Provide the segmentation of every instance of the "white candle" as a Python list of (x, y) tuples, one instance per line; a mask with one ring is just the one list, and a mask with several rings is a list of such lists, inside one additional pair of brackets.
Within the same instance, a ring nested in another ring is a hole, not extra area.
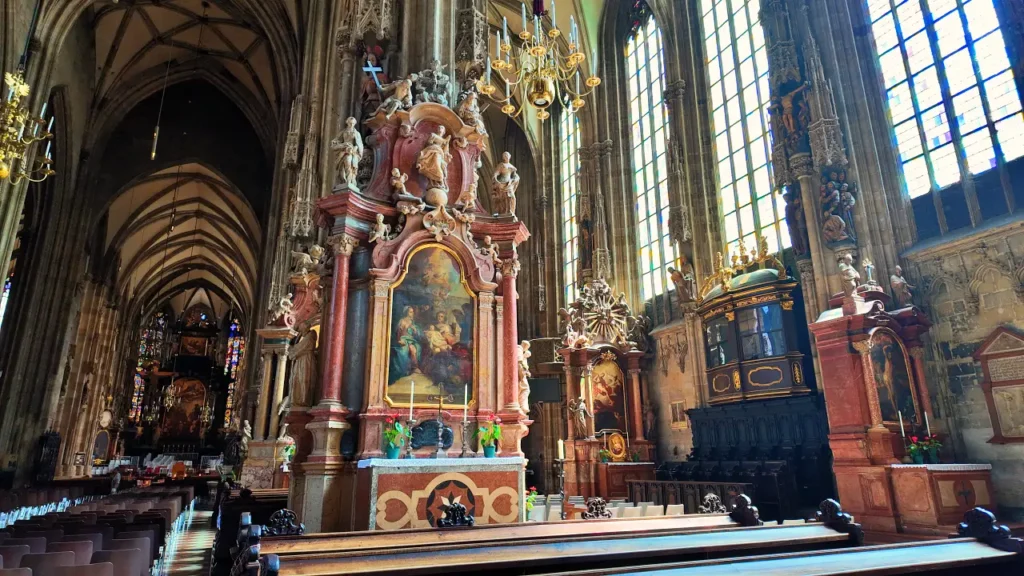
[(464, 386), (464, 405), (463, 422), (466, 422), (467, 418), (468, 408), (468, 384)]
[(410, 400), (409, 419), (410, 421), (413, 420), (414, 394), (415, 396), (415, 381), (411, 380)]
[(533, 19), (534, 23), (534, 35), (538, 37), (540, 36), (540, 24), (539, 17), (535, 14)]
[(930, 437), (932, 435), (930, 430), (930, 426), (927, 412), (925, 412), (924, 415), (926, 426), (927, 435)]
[(558, 457), (561, 461), (565, 459), (565, 451), (564, 442), (561, 438), (558, 441)]
[(905, 433), (902, 415), (901, 411), (898, 411), (899, 423), (900, 423), (901, 437), (905, 438)]
[(553, 28), (557, 28), (556, 11), (556, 4), (555, 0), (551, 0), (551, 20)]
[(527, 29), (526, 9), (524, 3), (521, 3), (522, 28), (525, 32)]
[(503, 16), (503, 34), (504, 38), (508, 38), (507, 18)]
[(486, 59), (485, 81), (489, 84), (491, 79), (491, 60), (489, 56)]

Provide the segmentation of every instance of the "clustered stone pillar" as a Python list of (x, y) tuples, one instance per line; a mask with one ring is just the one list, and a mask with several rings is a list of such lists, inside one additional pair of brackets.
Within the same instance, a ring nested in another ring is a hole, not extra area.
[(262, 380), (259, 384), (260, 388), (260, 393), (257, 408), (255, 427), (253, 431), (254, 435), (254, 440), (260, 441), (266, 439), (267, 412), (270, 401), (271, 389), (271, 373), (273, 357), (273, 352), (264, 348), (262, 355), (263, 368), (261, 372), (262, 376)]
[(281, 405), (284, 399), (287, 369), (288, 351), (288, 344), (275, 351), (277, 359), (276, 369), (274, 381), (273, 402), (271, 406), (270, 423), (270, 428), (268, 432), (268, 438), (272, 439), (277, 437), (279, 433)]

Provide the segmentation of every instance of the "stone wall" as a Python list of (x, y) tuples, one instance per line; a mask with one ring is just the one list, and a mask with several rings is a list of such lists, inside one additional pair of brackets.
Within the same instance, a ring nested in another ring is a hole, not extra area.
[(701, 392), (704, 381), (704, 366), (700, 360), (705, 352), (701, 339), (694, 340), (689, 330), (693, 321), (699, 326), (699, 318), (693, 317), (668, 324), (652, 331), (652, 337), (656, 340), (655, 358), (651, 368), (645, 372), (651, 405), (655, 413), (655, 423), (656, 437), (647, 439), (656, 440), (658, 449), (657, 456), (658, 461), (678, 461), (685, 460), (693, 447), (692, 432), (688, 418), (683, 413), (677, 422), (673, 422), (673, 404), (682, 402), (681, 409), (690, 409), (704, 405)]
[(991, 444), (987, 442), (993, 435), (993, 426), (981, 384), (983, 377), (982, 367), (971, 355), (996, 327), (1003, 325), (1024, 330), (1024, 224), (1018, 217), (1015, 221), (1000, 223), (966, 236), (948, 239), (943, 242), (919, 247), (905, 254), (915, 272), (915, 301), (925, 309), (934, 324), (929, 334), (930, 345), (925, 352), (929, 392), (938, 422), (934, 427), (950, 434), (951, 440), (948, 447), (959, 462), (988, 463), (993, 465), (992, 478), (1002, 520), (1024, 518), (1024, 484), (1020, 480), (1024, 475), (1024, 444)]

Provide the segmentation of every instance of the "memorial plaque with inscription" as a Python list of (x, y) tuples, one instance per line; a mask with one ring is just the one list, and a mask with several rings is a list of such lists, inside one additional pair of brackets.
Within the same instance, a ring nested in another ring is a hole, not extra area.
[(988, 442), (993, 443), (1024, 443), (1024, 335), (1008, 327), (999, 327), (980, 345), (974, 355), (975, 360), (981, 363), (984, 373), (982, 388), (985, 394), (993, 427), (993, 436)]

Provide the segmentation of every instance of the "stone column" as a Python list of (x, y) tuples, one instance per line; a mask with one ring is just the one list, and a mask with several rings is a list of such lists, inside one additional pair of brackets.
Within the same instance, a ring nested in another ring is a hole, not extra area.
[[(826, 261), (830, 259), (827, 253), (820, 236), (821, 229), (819, 216), (817, 210), (818, 203), (817, 194), (818, 186), (815, 180), (817, 174), (813, 168), (812, 159), (809, 153), (801, 153), (793, 155), (790, 159), (790, 167), (794, 176), (798, 179), (805, 218), (808, 230), (808, 243), (811, 259), (816, 265), (812, 265), (812, 270), (816, 269), (814, 274), (816, 291), (814, 295), (818, 312), (827, 309), (831, 289), (828, 285), (828, 272)], [(807, 318), (809, 322), (813, 322), (817, 316)], [(804, 293), (806, 300), (809, 291), (805, 289)]]
[(268, 433), (268, 438), (273, 439), (277, 438), (279, 432), (280, 418), (280, 407), (284, 398), (285, 381), (287, 368), (288, 351), (288, 347), (286, 344), (284, 347), (275, 351), (277, 362), (274, 381), (273, 402), (271, 406), (270, 423), (270, 427)]
[(644, 431), (644, 426), (641, 397), (640, 372), (641, 372), (637, 358), (629, 358), (629, 364), (628, 373), (630, 380), (629, 387), (629, 401), (627, 407), (629, 423), (628, 421), (629, 437), (632, 441), (645, 440)]
[(321, 392), (321, 404), (341, 405), (342, 379), (344, 359), (346, 318), (348, 299), (349, 265), (351, 255), (358, 243), (355, 238), (346, 234), (329, 237), (329, 243), (334, 250), (335, 262), (332, 286), (332, 303), (325, 352), (326, 360)]
[(266, 439), (266, 432), (267, 418), (271, 394), (271, 373), (273, 354), (271, 351), (264, 351), (262, 355), (263, 364), (262, 379), (260, 383), (260, 393), (257, 407), (256, 420), (253, 432), (254, 436), (254, 440), (260, 441)]
[(502, 322), (503, 342), (503, 375), (502, 385), (504, 393), (504, 402), (503, 409), (511, 411), (520, 409), (518, 401), (518, 359), (520, 351), (518, 340), (517, 321), (517, 304), (516, 281), (520, 266), (517, 255), (513, 252), (512, 257), (503, 261), (501, 266), (502, 270), (503, 314)]

